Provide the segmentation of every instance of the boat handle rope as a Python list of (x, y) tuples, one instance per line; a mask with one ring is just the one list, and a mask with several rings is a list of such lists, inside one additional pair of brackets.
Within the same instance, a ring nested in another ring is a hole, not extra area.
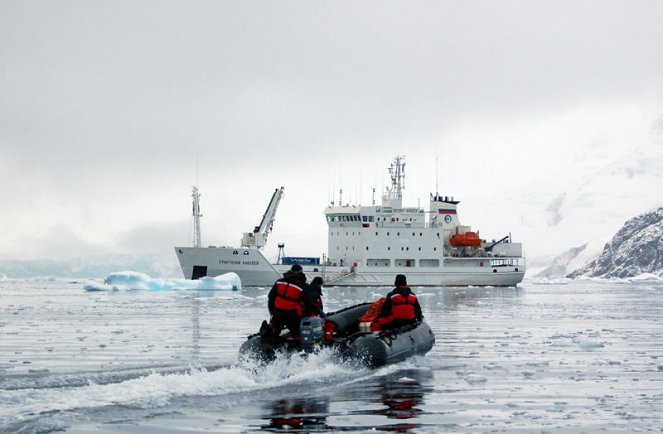
[(392, 346), (392, 342), (396, 340), (397, 338), (397, 334), (392, 331), (385, 331), (381, 333), (380, 332), (379, 338), (385, 342), (388, 346)]

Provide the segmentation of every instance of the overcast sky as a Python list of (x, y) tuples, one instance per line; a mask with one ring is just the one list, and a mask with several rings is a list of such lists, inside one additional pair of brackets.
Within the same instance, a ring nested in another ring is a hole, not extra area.
[(395, 154), (407, 156), (407, 205), (426, 199), (438, 181), (443, 192), (468, 198), (527, 182), (568, 166), (579, 148), (599, 142), (598, 153), (617, 152), (624, 142), (634, 144), (663, 110), (663, 2), (659, 1), (374, 1), (294, 2), (248, 1), (1, 1), (0, 7), (0, 259), (60, 258), (99, 254), (172, 252), (172, 245), (190, 245), (190, 189), (197, 177), (202, 193), (204, 244), (238, 244), (241, 234), (257, 225), (274, 187), (286, 186), (271, 244), (284, 241), (288, 255), (320, 254), (326, 250), (326, 226), (322, 213), (334, 190), (344, 188), (344, 201), (370, 203), (370, 187), (382, 188), (385, 170)]

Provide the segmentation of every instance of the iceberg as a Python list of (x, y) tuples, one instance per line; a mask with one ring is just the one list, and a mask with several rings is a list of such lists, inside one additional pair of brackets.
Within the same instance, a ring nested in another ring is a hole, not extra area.
[(214, 277), (205, 277), (197, 280), (175, 279), (164, 279), (154, 278), (144, 273), (133, 271), (111, 272), (102, 282), (96, 281), (88, 281), (84, 286), (84, 290), (89, 292), (131, 290), (150, 290), (154, 291), (169, 290), (230, 290), (234, 291), (241, 290), (241, 281), (238, 275), (232, 272)]

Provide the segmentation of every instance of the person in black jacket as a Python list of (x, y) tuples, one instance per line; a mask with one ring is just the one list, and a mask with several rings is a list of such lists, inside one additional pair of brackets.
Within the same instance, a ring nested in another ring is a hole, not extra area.
[(377, 329), (392, 329), (415, 323), (423, 319), (421, 308), (416, 296), (408, 286), (405, 275), (399, 274), (395, 280), (395, 288), (388, 294), (380, 312), (374, 323), (377, 323)]
[(315, 277), (311, 282), (310, 286), (303, 291), (302, 296), (302, 300), (304, 304), (304, 316), (319, 316), (324, 317), (322, 298), (322, 287), (323, 281), (321, 277)]

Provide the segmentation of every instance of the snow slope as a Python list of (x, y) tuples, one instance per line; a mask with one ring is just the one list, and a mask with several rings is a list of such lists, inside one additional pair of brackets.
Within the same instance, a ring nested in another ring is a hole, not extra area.
[(534, 183), (523, 185), (516, 189), (498, 192), (491, 186), (492, 195), (489, 199), (467, 201), (462, 204), (463, 221), (486, 234), (499, 235), (510, 229), (515, 241), (522, 241), (528, 260), (528, 275), (552, 277), (563, 276), (583, 266), (600, 254), (604, 246), (628, 219), (663, 205), (663, 135), (660, 128), (655, 128), (648, 144), (632, 147), (624, 146), (620, 157), (606, 161), (599, 145), (587, 148), (567, 170)]

